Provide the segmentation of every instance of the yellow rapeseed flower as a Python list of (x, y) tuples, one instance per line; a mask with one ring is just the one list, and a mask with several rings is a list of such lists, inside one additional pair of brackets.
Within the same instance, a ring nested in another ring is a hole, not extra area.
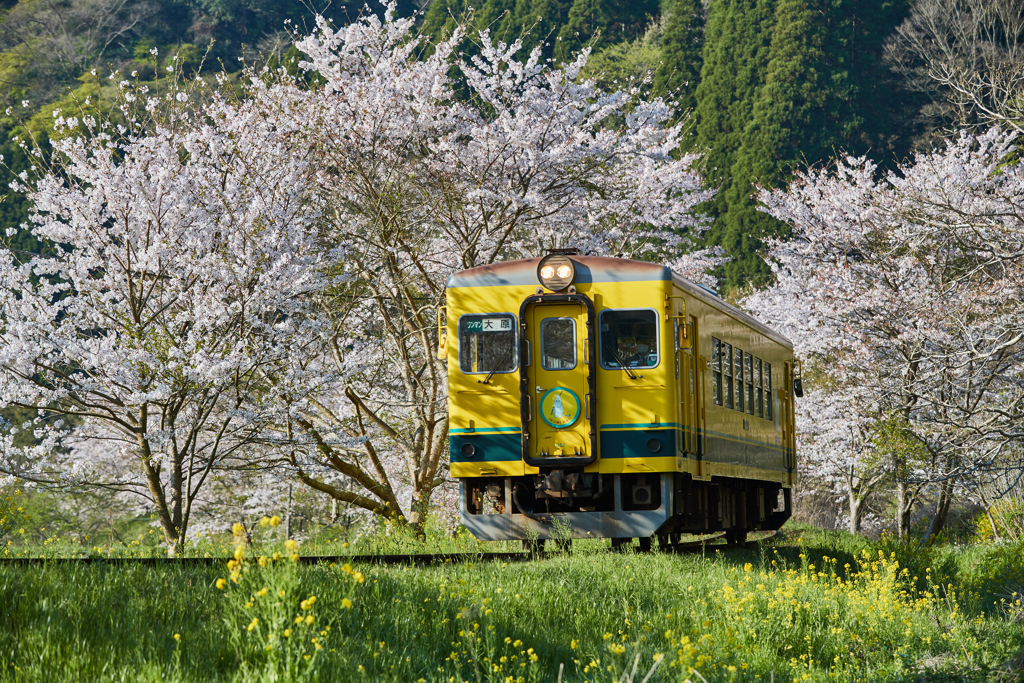
[(297, 542), (293, 539), (287, 539), (284, 544), (287, 549), (294, 550), (297, 546)]
[(181, 636), (180, 633), (175, 633), (173, 637), (176, 641), (180, 641), (181, 640)]
[(292, 630), (290, 629), (285, 629), (283, 633), (284, 636), (286, 637), (290, 637), (292, 634)]
[(282, 520), (279, 516), (275, 515), (270, 518), (269, 523), (271, 527), (275, 527), (279, 526)]
[(217, 589), (219, 589), (223, 590), (226, 586), (226, 580), (222, 578), (218, 578), (215, 584)]
[(305, 618), (305, 624), (308, 626), (313, 624), (316, 618), (312, 615), (307, 615)]
[(341, 602), (343, 608), (347, 609), (351, 609), (353, 604), (351, 600), (347, 598), (344, 598)]
[(278, 597), (280, 598), (284, 598), (286, 594), (284, 590), (279, 590), (277, 594)]
[(234, 536), (239, 537), (237, 536), (242, 536), (245, 532), (244, 526), (239, 523), (235, 523), (232, 528), (232, 532)]

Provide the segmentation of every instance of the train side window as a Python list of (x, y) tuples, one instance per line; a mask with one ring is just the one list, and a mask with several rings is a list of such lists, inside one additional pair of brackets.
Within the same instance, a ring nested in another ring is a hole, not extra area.
[(733, 350), (731, 345), (723, 342), (722, 348), (724, 383), (723, 390), (725, 401), (725, 407), (730, 408), (734, 408), (734, 391), (733, 368)]
[(753, 358), (748, 352), (744, 356), (744, 371), (746, 394), (746, 412), (751, 415), (755, 414), (754, 395), (754, 371)]
[(516, 350), (516, 320), (514, 315), (507, 313), (489, 313), (487, 314), (467, 314), (460, 316), (458, 324), (459, 348), (459, 365), (463, 373), (470, 374), (509, 373), (516, 369), (518, 357)]
[(763, 378), (765, 398), (765, 418), (769, 420), (773, 420), (773, 402), (771, 364), (766, 362), (763, 365)]
[(735, 409), (741, 412), (744, 412), (744, 381), (743, 362), (744, 352), (739, 349), (734, 349), (734, 367), (735, 395)]
[(653, 368), (659, 364), (658, 315), (653, 309), (609, 309), (601, 312), (599, 318), (600, 359), (602, 368), (611, 370), (620, 369), (624, 366), (631, 368)]
[(542, 367), (546, 370), (568, 370), (576, 367), (576, 340), (575, 321), (571, 318), (546, 318), (541, 321), (541, 351)]
[(755, 357), (754, 362), (755, 396), (756, 406), (756, 415), (762, 419), (764, 416), (763, 376), (763, 365), (761, 359)]
[(721, 344), (719, 339), (712, 337), (712, 384), (714, 403), (720, 406), (723, 404), (722, 397), (722, 384), (723, 380), (722, 373)]

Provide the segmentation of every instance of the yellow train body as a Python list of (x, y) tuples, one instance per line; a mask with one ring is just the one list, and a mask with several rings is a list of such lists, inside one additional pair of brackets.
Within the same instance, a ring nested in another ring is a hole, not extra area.
[(677, 276), (664, 266), (624, 259), (580, 256), (571, 253), (491, 265), (455, 273), (448, 279), (443, 354), (448, 360), (451, 474), (461, 481), (462, 521), (475, 535), (492, 540), (551, 536), (556, 525), (577, 537), (652, 538), (670, 542), (673, 534), (718, 531), (739, 539), (751, 530), (777, 528), (788, 518), (795, 467), (792, 385), (793, 349), (788, 340), (699, 286)]

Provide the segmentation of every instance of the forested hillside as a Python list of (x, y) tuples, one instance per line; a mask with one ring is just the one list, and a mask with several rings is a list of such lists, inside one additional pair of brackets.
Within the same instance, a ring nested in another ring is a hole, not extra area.
[[(951, 120), (950, 111), (926, 120), (917, 113), (935, 100), (905, 86), (914, 81), (885, 59), (885, 44), (908, 15), (912, 0), (512, 0), (435, 0), (417, 4), (403, 0), (396, 9), (404, 17), (420, 11), (419, 30), (429, 36), (442, 36), (462, 20), (507, 42), (522, 37), (524, 50), (541, 45), (544, 57), (560, 63), (588, 46), (593, 52), (584, 74), (604, 84), (633, 82), (673, 101), (679, 116), (689, 116), (686, 147), (706, 152), (704, 175), (718, 196), (704, 209), (713, 222), (706, 240), (725, 249), (732, 258), (718, 273), (725, 289), (762, 284), (770, 272), (759, 256), (765, 237), (784, 234), (785, 226), (755, 208), (754, 183), (780, 188), (798, 166), (820, 164), (839, 154), (865, 155), (891, 163), (902, 158), (933, 129)], [(239, 71), (241, 54), (253, 60), (288, 49), (288, 26), (312, 27), (313, 10), (320, 10), (340, 25), (366, 11), (383, 12), (377, 1), (365, 8), (360, 0), (312, 5), (274, 0), (24, 0), (6, 5), (0, 30), (0, 78), (3, 82), (2, 153), (14, 174), (27, 164), (12, 136), (23, 130), (45, 138), (54, 109), (71, 110), (103, 99), (103, 85), (112, 68), (125, 78), (153, 81), (175, 59), (190, 69)], [(0, 223), (15, 226), (26, 218), (22, 200), (10, 197), (0, 205)], [(14, 238), (15, 249), (39, 249), (27, 236)], [(471, 53), (475, 39), (470, 35), (464, 48)]]

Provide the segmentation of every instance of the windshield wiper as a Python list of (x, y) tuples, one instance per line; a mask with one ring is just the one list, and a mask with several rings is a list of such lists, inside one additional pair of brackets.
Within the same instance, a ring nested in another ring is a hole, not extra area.
[(483, 381), (477, 379), (478, 383), (489, 384), (494, 375), (503, 365), (510, 356), (512, 351), (510, 346), (505, 353), (493, 367)]
[(634, 380), (639, 379), (640, 375), (634, 372), (626, 366), (617, 353), (609, 347), (606, 347), (612, 357), (618, 364), (626, 373), (629, 378)]

